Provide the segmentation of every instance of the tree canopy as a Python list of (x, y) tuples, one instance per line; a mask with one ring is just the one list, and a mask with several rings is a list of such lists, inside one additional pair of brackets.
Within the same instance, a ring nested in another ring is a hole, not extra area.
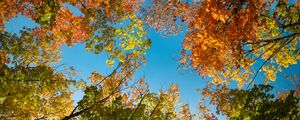
[[(278, 73), (293, 65), (297, 64), (300, 58), (300, 1), (275, 0), (197, 0), (191, 1), (187, 0), (154, 0), (150, 1), (136, 0), (1, 0), (0, 6), (0, 119), (102, 119), (181, 119), (188, 120), (193, 119), (197, 116), (201, 119), (217, 119), (216, 114), (209, 110), (206, 101), (216, 108), (217, 114), (221, 113), (229, 119), (299, 119), (299, 90), (300, 82), (296, 80), (297, 89), (289, 91), (279, 95), (271, 93), (273, 86), (268, 85), (269, 81), (276, 81)], [(162, 33), (164, 37), (184, 32), (185, 34), (178, 64), (183, 69), (192, 69), (204, 78), (209, 77), (211, 80), (201, 92), (203, 98), (200, 102), (198, 115), (191, 112), (189, 104), (183, 104), (180, 99), (178, 84), (173, 84), (166, 90), (161, 89), (158, 93), (150, 91), (146, 78), (133, 79), (135, 73), (146, 61), (145, 54), (151, 46), (152, 42), (147, 33), (152, 28)], [(90, 74), (88, 80), (84, 80), (75, 78), (77, 72), (73, 67), (67, 68), (63, 65), (57, 65), (60, 61), (61, 47), (65, 45), (71, 47), (76, 44), (85, 44), (86, 51), (96, 54), (107, 53), (109, 56), (105, 63), (114, 70), (108, 75), (95, 71)], [(20, 15), (22, 15), (38, 24), (33, 28), (24, 28), (16, 33), (6, 31), (6, 23)], [(265, 84), (251, 86), (260, 72), (264, 74)], [(72, 97), (79, 90), (84, 91), (83, 97), (77, 104)], [(233, 90), (228, 85), (236, 81), (238, 88)], [(249, 84), (247, 88), (242, 89), (245, 84)]]
[[(166, 31), (167, 34), (176, 34), (182, 28), (184, 24), (187, 24), (184, 42), (182, 43), (183, 49), (181, 53), (182, 58), (179, 62), (182, 64), (183, 68), (188, 67), (193, 67), (202, 77), (212, 77), (215, 84), (221, 84), (225, 82), (227, 84), (233, 80), (237, 81), (240, 87), (249, 82), (254, 80), (257, 74), (260, 70), (264, 72), (266, 77), (266, 84), (269, 80), (274, 81), (276, 78), (276, 73), (282, 69), (297, 63), (299, 59), (299, 0), (292, 4), (287, 1), (281, 0), (276, 1), (272, 0), (268, 1), (262, 0), (214, 0), (192, 1), (194, 2), (175, 0), (168, 1), (158, 0), (154, 0), (153, 5), (146, 10), (144, 19), (148, 25), (154, 27), (158, 31)], [(252, 68), (256, 64), (260, 64), (260, 68)], [(264, 62), (259, 62), (261, 60)]]

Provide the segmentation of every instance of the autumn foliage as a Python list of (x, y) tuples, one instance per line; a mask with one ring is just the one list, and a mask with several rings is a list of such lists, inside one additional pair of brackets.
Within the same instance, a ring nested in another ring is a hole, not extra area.
[[(233, 80), (237, 81), (240, 88), (246, 83), (252, 82), (259, 71), (264, 71), (266, 78), (266, 84), (270, 80), (274, 81), (276, 78), (276, 73), (283, 68), (287, 68), (290, 65), (296, 64), (299, 59), (299, 48), (298, 44), (299, 38), (299, 2), (292, 4), (282, 0), (277, 1), (253, 0), (207, 0), (190, 2), (177, 0), (165, 1), (155, 0), (153, 3), (153, 8), (150, 7), (146, 10), (144, 18), (148, 25), (154, 27), (158, 31), (165, 31), (169, 33), (177, 34), (181, 27), (187, 24), (185, 38), (182, 44), (183, 48), (181, 55), (182, 57), (179, 62), (181, 63), (183, 68), (192, 67), (198, 72), (200, 76), (213, 78), (213, 83), (217, 85), (225, 83), (226, 84)], [(253, 64), (259, 64), (261, 67), (253, 69)], [(263, 59), (262, 63), (256, 62)]]
[[(210, 106), (216, 106), (217, 114), (221, 113), (230, 119), (247, 119), (252, 118), (257, 119), (261, 118), (270, 119), (294, 119), (299, 118), (299, 82), (295, 76), (297, 89), (283, 92), (279, 97), (269, 93), (273, 87), (269, 85), (251, 86), (255, 81), (258, 74), (263, 72), (266, 84), (277, 79), (277, 74), (292, 65), (297, 64), (300, 58), (299, 42), (300, 36), (300, 1), (274, 0), (187, 0), (155, 0), (151, 1), (135, 0), (1, 0), (0, 6), (0, 119), (141, 119), (182, 119), (187, 120), (194, 119), (197, 114), (191, 113), (189, 104), (181, 104), (178, 85), (172, 84), (167, 90), (161, 90), (157, 93), (151, 92), (143, 78), (133, 81), (134, 74), (140, 66), (146, 63), (145, 55), (147, 50), (151, 47), (152, 40), (147, 38), (148, 30), (153, 28), (165, 37), (183, 32), (185, 33), (180, 54), (179, 64), (181, 68), (186, 69), (190, 68), (196, 71), (203, 78), (209, 77), (212, 81), (200, 92), (203, 97), (200, 101), (198, 117), (202, 119), (217, 119), (216, 114), (210, 111), (204, 103), (209, 101)], [(57, 65), (60, 60), (61, 47), (65, 45), (71, 47), (75, 44), (82, 44), (86, 47), (86, 51), (96, 54), (104, 53), (109, 55), (105, 63), (114, 70), (108, 74), (103, 74), (96, 71), (92, 72), (86, 81), (75, 79), (76, 71), (73, 67), (68, 68)], [(16, 18), (21, 15), (38, 24), (33, 28), (24, 28), (16, 34), (6, 31), (6, 25), (12, 18)], [(72, 97), (78, 89), (84, 91), (83, 98), (75, 104)], [(238, 89), (230, 89), (228, 86), (232, 81), (237, 81)], [(243, 88), (245, 84), (249, 85)]]

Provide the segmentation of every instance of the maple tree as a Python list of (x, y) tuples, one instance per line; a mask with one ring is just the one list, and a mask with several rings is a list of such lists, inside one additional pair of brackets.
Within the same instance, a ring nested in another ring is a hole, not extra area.
[[(297, 63), (299, 59), (299, 47), (298, 43), (299, 39), (299, 1), (292, 3), (282, 0), (277, 1), (279, 2), (260, 0), (214, 0), (192, 1), (171, 0), (167, 1), (161, 0), (154, 0), (152, 6), (144, 9), (143, 17), (148, 26), (156, 28), (157, 31), (164, 31), (168, 34), (172, 33), (177, 34), (181, 27), (187, 25), (186, 29), (187, 33), (183, 42), (183, 49), (181, 53), (182, 58), (179, 61), (184, 69), (189, 66), (195, 69), (202, 77), (212, 77), (214, 84), (218, 85), (224, 83), (228, 84), (232, 80), (236, 80), (240, 88), (246, 83), (253, 82), (259, 71), (263, 71), (266, 77), (266, 84), (269, 80), (274, 81), (276, 78), (276, 73), (289, 66)], [(252, 68), (256, 64), (261, 64), (259, 68)], [(264, 62), (256, 62), (261, 60)]]
[[(96, 54), (104, 52), (111, 54), (106, 63), (112, 66), (115, 58), (122, 62), (124, 61), (124, 57), (128, 53), (135, 53), (135, 57), (136, 59), (145, 54), (145, 50), (149, 49), (151, 42), (148, 38), (145, 37), (146, 33), (143, 27), (143, 23), (136, 14), (136, 12), (141, 5), (142, 1), (138, 0), (129, 1), (127, 0), (103, 0), (96, 1), (66, 0), (12, 0), (14, 1), (7, 0), (0, 3), (2, 7), (0, 10), (1, 21), (0, 19), (0, 31), (6, 30), (5, 29), (4, 23), (9, 21), (10, 19), (19, 15), (20, 14), (36, 22), (41, 26), (30, 30), (27, 30), (36, 37), (38, 37), (43, 41), (47, 41), (46, 45), (51, 43), (51, 47), (56, 48), (65, 44), (70, 45), (80, 42), (86, 44), (86, 49)], [(80, 11), (82, 15), (77, 15), (64, 5), (72, 5), (76, 9)]]

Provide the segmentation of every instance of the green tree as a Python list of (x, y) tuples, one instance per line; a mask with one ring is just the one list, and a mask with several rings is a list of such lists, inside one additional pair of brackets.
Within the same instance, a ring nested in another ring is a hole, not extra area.
[[(217, 110), (217, 114), (221, 113), (230, 119), (289, 119), (295, 119), (299, 118), (300, 114), (299, 109), (299, 104), (300, 100), (299, 96), (295, 90), (291, 90), (283, 96), (279, 97), (271, 93), (273, 86), (267, 85), (254, 85), (254, 87), (248, 90), (232, 89), (227, 88), (226, 86), (220, 87), (216, 89), (207, 87), (202, 92), (203, 97), (209, 96), (209, 100), (211, 105), (215, 105)], [(200, 104), (200, 106), (203, 116), (209, 116), (208, 111), (206, 114), (204, 110), (207, 110), (206, 106), (202, 106), (205, 104)]]
[(70, 80), (64, 74), (55, 72), (55, 70), (51, 67), (43, 65), (32, 67), (16, 66), (12, 67), (5, 65), (0, 65), (0, 119), (36, 119), (43, 118), (45, 119), (58, 118), (62, 117), (66, 115), (71, 111), (73, 107), (73, 103), (72, 96), (73, 93), (70, 89), (71, 86), (76, 84), (76, 81)]
[(22, 31), (19, 36), (4, 32), (0, 32), (0, 54), (1, 52), (0, 61), (0, 119), (20, 119), (59, 118), (68, 114), (73, 106), (72, 95), (74, 91), (70, 90), (71, 85), (77, 87), (77, 82), (69, 78), (72, 77), (61, 72), (57, 72), (55, 67), (51, 67), (50, 64), (55, 62), (57, 58), (57, 52), (51, 52), (51, 50), (57, 48), (47, 48), (47, 44), (40, 44), (44, 41), (39, 41), (39, 39), (34, 37), (26, 31)]

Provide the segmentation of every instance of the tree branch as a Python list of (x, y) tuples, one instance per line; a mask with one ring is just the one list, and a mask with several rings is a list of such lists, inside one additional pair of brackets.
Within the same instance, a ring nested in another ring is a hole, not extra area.
[(147, 90), (145, 93), (141, 95), (142, 97), (137, 106), (135, 110), (130, 114), (129, 119), (132, 119), (133, 114), (137, 111), (140, 106), (141, 106), (142, 102), (146, 96), (146, 94)]
[(271, 53), (273, 54), (271, 55), (266, 59), (268, 60), (265, 60), (258, 70), (256, 72), (253, 78), (248, 85), (246, 89), (250, 88), (249, 87), (254, 81), (258, 74), (258, 73), (266, 63), (278, 53), (281, 49), (282, 48), (291, 42), (295, 37), (293, 37), (293, 38), (284, 42), (282, 42), (284, 43), (280, 45), (275, 51), (276, 52)]
[[(130, 71), (121, 79), (119, 83), (111, 93), (107, 96), (99, 101), (96, 101), (100, 103), (106, 102), (106, 100), (110, 98), (112, 95), (116, 93), (118, 89), (130, 74), (138, 68), (136, 67), (134, 68)], [(89, 110), (95, 106), (95, 105), (96, 104), (92, 105), (77, 112), (73, 113), (69, 114), (71, 115), (66, 116), (63, 118), (61, 119), (64, 120), (68, 120), (72, 118), (80, 115)]]
[(297, 36), (298, 35), (300, 35), (300, 33), (296, 32), (298, 33), (295, 33), (282, 37), (271, 39), (262, 40), (264, 39), (260, 40), (255, 41), (257, 42), (246, 42), (242, 43), (243, 45), (252, 44), (256, 44), (264, 42), (269, 42), (267, 43), (272, 42), (274, 42), (284, 39)]
[(161, 98), (158, 103), (156, 105), (152, 112), (151, 111), (150, 118), (152, 116), (160, 104), (161, 100)]

